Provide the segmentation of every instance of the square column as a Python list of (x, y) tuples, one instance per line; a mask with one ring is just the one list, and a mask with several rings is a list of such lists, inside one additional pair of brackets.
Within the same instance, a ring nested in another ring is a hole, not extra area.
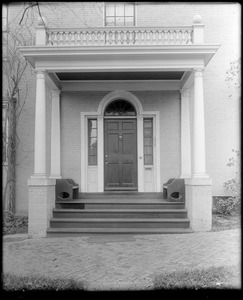
[(41, 179), (35, 178), (30, 178), (28, 181), (29, 191), (28, 214), (28, 238), (37, 238), (46, 237), (46, 231), (50, 224), (50, 220), (52, 216), (52, 211), (55, 206), (55, 190), (56, 180), (47, 178), (46, 179), (40, 178)]
[(36, 98), (35, 121), (35, 142), (34, 165), (34, 173), (28, 181), (29, 192), (28, 215), (28, 234), (30, 238), (39, 237), (45, 237), (47, 228), (49, 227), (49, 223), (55, 203), (55, 189), (56, 179), (49, 179), (46, 170), (46, 101), (45, 78), (45, 70), (38, 70), (36, 73)]
[(203, 68), (198, 68), (193, 70), (194, 74), (194, 97), (193, 126), (194, 124), (193, 133), (194, 140), (193, 147), (193, 171), (192, 178), (185, 179), (186, 191), (186, 207), (188, 211), (188, 217), (189, 217), (192, 230), (197, 231), (209, 231), (212, 226), (212, 180), (206, 173), (205, 141), (204, 109), (203, 80)]

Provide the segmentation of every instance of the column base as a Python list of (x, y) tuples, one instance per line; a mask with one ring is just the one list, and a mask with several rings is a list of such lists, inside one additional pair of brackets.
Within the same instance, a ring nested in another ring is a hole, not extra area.
[(52, 216), (52, 211), (55, 206), (55, 187), (56, 181), (55, 179), (41, 178), (33, 178), (33, 176), (28, 180), (29, 192), (28, 219), (28, 238), (37, 238), (46, 237), (46, 231), (50, 224), (50, 219)]
[(188, 211), (188, 216), (190, 220), (190, 225), (193, 231), (199, 232), (202, 231), (210, 231), (212, 227), (212, 179), (208, 177), (209, 178), (197, 178), (185, 179), (186, 191), (186, 202), (185, 204)]
[(191, 174), (181, 174), (180, 177), (182, 179), (184, 179), (191, 178)]
[(62, 177), (58, 174), (52, 174), (48, 177), (51, 179), (62, 179)]

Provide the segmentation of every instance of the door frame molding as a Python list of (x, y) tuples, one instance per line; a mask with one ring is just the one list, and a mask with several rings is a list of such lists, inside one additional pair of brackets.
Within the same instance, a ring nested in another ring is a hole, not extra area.
[[(92, 187), (92, 192), (104, 192), (104, 118), (104, 112), (107, 105), (111, 102), (118, 99), (123, 99), (129, 101), (135, 108), (137, 112), (137, 116), (132, 117), (137, 119), (137, 178), (138, 192), (144, 192), (144, 176), (145, 170), (149, 167), (144, 165), (143, 144), (143, 118), (153, 118), (153, 124), (154, 153), (153, 175), (154, 177), (153, 192), (161, 192), (160, 173), (160, 115), (159, 111), (144, 111), (140, 101), (135, 95), (127, 91), (118, 90), (108, 93), (100, 102), (97, 111), (87, 112), (80, 112), (81, 128), (80, 135), (81, 133), (81, 170), (80, 187), (82, 192), (91, 192), (88, 181), (89, 179), (89, 173), (91, 169), (94, 175), (95, 173), (96, 187)], [(90, 118), (96, 118), (98, 126), (98, 138), (97, 145), (98, 149), (97, 156), (98, 161), (97, 166), (88, 166), (88, 127), (87, 120)]]

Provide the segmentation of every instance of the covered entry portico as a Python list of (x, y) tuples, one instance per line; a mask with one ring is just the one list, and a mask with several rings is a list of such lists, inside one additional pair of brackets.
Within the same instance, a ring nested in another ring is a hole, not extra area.
[[(139, 99), (131, 91), (141, 91), (149, 89), (154, 91), (169, 90), (181, 91), (181, 178), (186, 178), (186, 205), (193, 230), (209, 230), (211, 226), (211, 180), (206, 173), (205, 156), (204, 101), (203, 90), (203, 73), (204, 69), (219, 47), (218, 45), (208, 45), (203, 43), (203, 25), (197, 15), (191, 29), (176, 29), (183, 35), (187, 34), (187, 40), (181, 39), (163, 41), (162, 45), (154, 40), (147, 44), (136, 42), (127, 45), (113, 44), (98, 44), (75, 45), (72, 39), (58, 45), (49, 41), (54, 31), (49, 31), (49, 39), (44, 24), (40, 21), (36, 34), (36, 46), (20, 48), (23, 54), (36, 70), (36, 104), (35, 127), (35, 150), (34, 173), (29, 180), (29, 236), (45, 236), (52, 209), (55, 204), (55, 178), (61, 178), (60, 106), (60, 94), (65, 91), (106, 91), (107, 95), (101, 100), (97, 111), (80, 112), (80, 134), (83, 142), (80, 146), (81, 163), (80, 186), (81, 191), (87, 192), (95, 188), (97, 192), (103, 192), (105, 180), (104, 176), (105, 156), (104, 146), (105, 118), (104, 114), (106, 106), (113, 101), (120, 99), (130, 102), (136, 109), (136, 124), (137, 148), (136, 152), (137, 172), (137, 192), (152, 191), (161, 192), (163, 183), (160, 179), (160, 116), (158, 111), (144, 111)], [(90, 117), (97, 119), (97, 142), (98, 148), (97, 167), (90, 168), (87, 163), (87, 121)], [(51, 159), (51, 174), (46, 173), (46, 83), (51, 87), (52, 93)], [(154, 162), (152, 166), (145, 166), (143, 148), (143, 121), (147, 118), (151, 118), (153, 123), (154, 155)], [(190, 99), (193, 94), (193, 115), (190, 117)], [(190, 118), (193, 118), (193, 136), (190, 135)], [(152, 178), (152, 182), (146, 184), (147, 177)], [(136, 27), (133, 31), (140, 31)], [(151, 176), (147, 176), (149, 171)]]

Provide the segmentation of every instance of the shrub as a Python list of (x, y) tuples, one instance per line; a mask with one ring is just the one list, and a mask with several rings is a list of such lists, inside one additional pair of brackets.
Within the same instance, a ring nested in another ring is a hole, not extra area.
[(221, 214), (230, 215), (235, 213), (238, 211), (239, 201), (234, 197), (225, 197), (227, 198), (219, 197), (221, 198), (216, 198), (216, 202), (215, 205), (217, 213)]
[(241, 188), (240, 181), (239, 169), (240, 165), (240, 151), (236, 150), (232, 150), (235, 154), (235, 156), (231, 157), (228, 162), (227, 166), (236, 168), (236, 173), (235, 178), (229, 180), (224, 183), (223, 185), (226, 192), (229, 196), (224, 198), (222, 197), (216, 198), (216, 204), (215, 202), (216, 210), (217, 212), (221, 214), (233, 214), (239, 211), (240, 211), (241, 202), (240, 191)]
[(13, 234), (17, 232), (20, 228), (27, 227), (28, 221), (28, 217), (26, 216), (18, 216), (11, 212), (12, 211), (4, 210), (3, 213), (3, 234)]

